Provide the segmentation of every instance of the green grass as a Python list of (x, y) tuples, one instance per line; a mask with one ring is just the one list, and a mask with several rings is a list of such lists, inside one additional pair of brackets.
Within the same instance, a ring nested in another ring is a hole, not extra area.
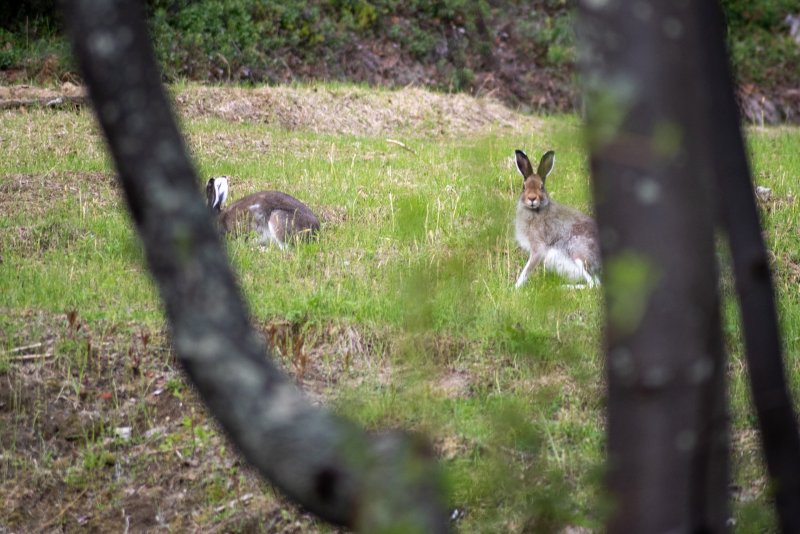
[[(321, 390), (328, 404), (371, 429), (410, 428), (429, 434), (443, 459), (451, 503), (467, 512), (459, 524), (462, 532), (557, 531), (568, 524), (598, 528), (603, 519), (603, 368), (600, 350), (601, 300), (598, 290), (570, 291), (558, 279), (538, 271), (521, 291), (512, 286), (526, 258), (513, 241), (512, 221), (520, 180), (510, 158), (517, 147), (536, 157), (549, 148), (557, 152), (557, 165), (547, 184), (558, 201), (589, 210), (588, 176), (579, 122), (570, 116), (545, 118), (541, 130), (476, 131), (457, 137), (398, 137), (413, 153), (378, 137), (291, 132), (268, 125), (203, 118), (183, 121), (201, 177), (230, 174), (232, 200), (259, 189), (281, 189), (305, 201), (325, 219), (319, 241), (287, 250), (263, 249), (246, 240), (228, 241), (227, 248), (257, 325), (286, 321), (292, 333), (275, 344), (279, 360), (302, 380), (307, 365), (293, 357), (292, 343), (305, 338), (311, 384), (319, 374), (331, 373)], [(61, 341), (53, 348), (72, 395), (85, 399), (97, 375), (118, 377), (98, 363), (93, 347), (102, 354), (127, 354), (126, 371), (143, 391), (132, 412), (81, 431), (83, 446), (68, 468), (68, 484), (90, 492), (129, 448), (148, 444), (142, 433), (161, 421), (157, 408), (143, 401), (157, 389), (183, 403), (192, 395), (161, 354), (151, 355), (155, 376), (133, 364), (136, 355), (149, 353), (142, 332), (161, 331), (164, 317), (89, 113), (33, 112), (0, 114), (4, 158), (0, 158), (0, 307), (9, 317), (0, 322), (0, 351), (39, 340), (66, 311), (77, 310), (85, 329), (57, 328)], [(800, 130), (784, 128), (750, 131), (750, 143), (757, 182), (773, 189), (764, 217), (775, 265), (790, 382), (796, 397), (799, 392), (800, 303), (796, 291), (800, 270), (796, 177), (800, 174)], [(773, 529), (744, 373), (738, 319), (729, 297), (724, 318), (730, 353), (736, 484), (752, 492), (753, 499), (735, 505), (742, 532)], [(187, 458), (231, 456), (203, 415), (192, 411), (174, 419), (156, 453)], [(201, 526), (243, 517), (221, 506), (236, 498), (242, 475), (223, 461), (203, 487)], [(359, 348), (337, 350), (330, 339), (347, 330), (359, 333)], [(130, 424), (136, 429), (132, 446), (113, 440), (113, 428)], [(0, 375), (16, 376), (17, 362), (0, 355)], [(127, 344), (116, 350), (98, 341), (118, 331)], [(120, 407), (126, 406), (126, 385), (107, 385)], [(30, 313), (45, 314), (41, 328), (28, 318)], [(18, 472), (8, 459), (0, 473)], [(105, 506), (122, 506), (111, 498)]]

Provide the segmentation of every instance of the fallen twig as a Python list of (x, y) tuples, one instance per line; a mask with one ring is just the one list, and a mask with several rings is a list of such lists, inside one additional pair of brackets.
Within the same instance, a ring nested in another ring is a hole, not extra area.
[(25, 363), (38, 360), (48, 359), (54, 356), (54, 353), (40, 353), (38, 354), (29, 354), (17, 356), (9, 358), (9, 362), (20, 363)]
[(28, 350), (37, 348), (41, 347), (44, 343), (39, 341), (38, 343), (34, 343), (29, 345), (21, 346), (10, 349), (5, 352), (7, 354), (11, 354), (19, 352), (23, 352)]

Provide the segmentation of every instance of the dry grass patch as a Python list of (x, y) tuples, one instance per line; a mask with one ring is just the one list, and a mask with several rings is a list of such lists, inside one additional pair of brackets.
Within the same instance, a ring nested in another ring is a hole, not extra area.
[(11, 217), (16, 211), (31, 216), (41, 215), (51, 210), (54, 205), (74, 196), (77, 201), (75, 210), (104, 209), (117, 209), (119, 198), (117, 194), (118, 184), (113, 174), (104, 172), (60, 172), (54, 171), (46, 174), (14, 174), (4, 175), (0, 184), (0, 217)]
[(361, 135), (383, 135), (399, 132), (428, 136), (465, 134), (490, 128), (503, 128), (508, 130), (539, 129), (539, 123), (535, 118), (522, 116), (489, 97), (477, 98), (461, 94), (443, 94), (417, 88), (408, 88), (394, 91), (359, 88), (295, 87), (260, 87), (254, 89), (192, 86), (176, 91), (175, 100), (182, 115), (189, 118), (206, 117), (210, 116), (233, 122), (251, 121), (275, 124), (290, 130), (302, 129), (318, 133), (331, 133)]
[(15, 85), (0, 85), (0, 101), (13, 100), (22, 100), (37, 99), (56, 98), (59, 96), (85, 96), (85, 88), (66, 81), (58, 87), (31, 86), (27, 84)]
[[(285, 86), (248, 88), (230, 86), (222, 87), (191, 85), (171, 88), (178, 111), (183, 118), (192, 119), (212, 117), (233, 122), (253, 122), (270, 124), (291, 130), (305, 130), (317, 133), (347, 134), (360, 136), (402, 134), (426, 137), (473, 134), (479, 131), (531, 132), (541, 130), (541, 121), (537, 118), (520, 114), (491, 97), (474, 97), (460, 93), (452, 94), (439, 93), (415, 87), (393, 90), (352, 87), (289, 87)], [(34, 105), (61, 97), (77, 98), (85, 96), (85, 89), (68, 82), (57, 88), (51, 88), (17, 85), (0, 87), (0, 106), (16, 102), (29, 102)], [(261, 149), (268, 148), (262, 141)]]
[[(392, 90), (355, 87), (313, 86), (262, 86), (255, 88), (188, 85), (170, 88), (179, 113), (185, 118), (194, 119), (211, 117), (233, 122), (254, 122), (270, 124), (291, 130), (303, 130), (319, 133), (351, 134), (360, 136), (402, 134), (427, 137), (462, 135), (495, 129), (510, 132), (533, 131), (541, 129), (541, 121), (534, 117), (522, 115), (490, 97), (475, 97), (459, 93), (447, 94), (414, 87)], [(38, 102), (64, 97), (81, 97), (85, 95), (85, 88), (67, 82), (57, 89), (22, 85), (0, 87), (0, 104), (25, 101)]]

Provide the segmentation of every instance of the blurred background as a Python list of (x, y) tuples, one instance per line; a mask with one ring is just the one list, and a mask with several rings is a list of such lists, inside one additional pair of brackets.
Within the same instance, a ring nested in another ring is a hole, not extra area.
[[(153, 37), (166, 81), (184, 80), (233, 83), (280, 83), (317, 80), (354, 82), (386, 86), (420, 86), (443, 91), (490, 95), (525, 111), (568, 111), (578, 107), (575, 61), (574, 0), (541, 0), (529, 2), (510, 0), (475, 1), (457, 0), (287, 0), (146, 0)], [(800, 120), (800, 7), (795, 0), (722, 0), (729, 30), (729, 45), (739, 85), (739, 97), (748, 120), (769, 123)], [(54, 0), (13, 1), (0, 5), (0, 83), (41, 83), (76, 82), (75, 70), (61, 32)]]

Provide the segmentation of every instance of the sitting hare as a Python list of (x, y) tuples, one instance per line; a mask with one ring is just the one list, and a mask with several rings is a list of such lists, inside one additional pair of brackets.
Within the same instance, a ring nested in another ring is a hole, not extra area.
[(516, 165), (524, 179), (522, 193), (518, 202), (515, 223), (515, 237), (520, 246), (530, 252), (530, 257), (517, 279), (516, 287), (523, 286), (532, 270), (541, 262), (546, 269), (553, 270), (572, 281), (585, 282), (590, 288), (599, 283), (599, 272), (601, 267), (597, 226), (592, 218), (574, 209), (551, 200), (545, 188), (545, 180), (552, 170), (555, 162), (555, 154), (552, 150), (544, 154), (535, 173), (526, 153), (516, 149)]
[(277, 191), (264, 191), (252, 194), (236, 201), (229, 208), (221, 209), (228, 193), (228, 177), (220, 176), (207, 180), (206, 193), (209, 208), (218, 215), (218, 223), (222, 233), (237, 235), (253, 231), (257, 234), (260, 243), (267, 245), (274, 242), (283, 248), (291, 238), (308, 238), (316, 235), (320, 227), (319, 220), (309, 207), (290, 195)]

